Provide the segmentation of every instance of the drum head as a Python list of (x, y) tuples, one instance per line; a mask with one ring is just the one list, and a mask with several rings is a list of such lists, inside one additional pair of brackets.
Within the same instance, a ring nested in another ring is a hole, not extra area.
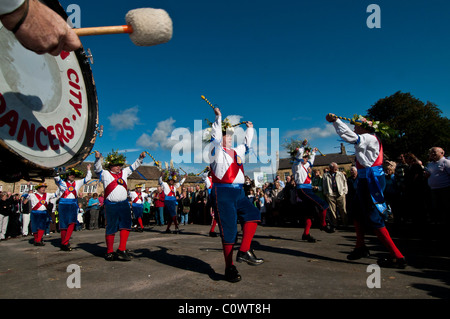
[[(14, 35), (0, 24), (0, 178), (6, 181), (52, 176), (56, 167), (72, 167), (82, 162), (90, 153), (95, 142), (98, 119), (98, 106), (97, 95), (91, 69), (83, 48), (71, 53), (63, 52), (57, 57), (48, 54), (39, 55), (24, 48), (16, 39)], [(67, 15), (57, 0), (42, 1), (67, 20)]]

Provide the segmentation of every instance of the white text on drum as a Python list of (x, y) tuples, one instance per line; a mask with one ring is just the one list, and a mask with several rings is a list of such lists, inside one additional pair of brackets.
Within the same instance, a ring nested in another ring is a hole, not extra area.
[[(7, 125), (9, 128), (8, 134), (19, 142), (31, 148), (37, 147), (42, 151), (50, 149), (55, 151), (64, 146), (74, 138), (75, 134), (73, 127), (71, 125), (71, 119), (66, 117), (56, 124), (45, 127), (41, 126), (37, 127), (33, 122), (31, 125), (27, 119), (20, 119), (19, 113), (13, 109), (3, 114), (7, 109), (6, 101), (0, 91), (0, 127)], [(77, 115), (81, 118), (82, 102), (82, 95), (79, 84), (80, 78), (77, 72), (70, 68), (67, 72), (67, 77), (70, 88), (70, 98), (68, 102), (73, 108), (75, 112), (72, 117), (73, 122), (77, 119)]]

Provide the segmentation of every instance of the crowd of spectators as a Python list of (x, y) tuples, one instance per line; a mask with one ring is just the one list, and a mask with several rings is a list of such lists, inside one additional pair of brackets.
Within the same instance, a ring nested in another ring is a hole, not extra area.
[[(430, 150), (426, 165), (412, 153), (401, 154), (396, 161), (385, 160), (384, 167), (386, 178), (385, 198), (391, 210), (391, 221), (396, 224), (419, 224), (428, 223), (449, 224), (450, 214), (450, 159), (444, 156), (444, 151), (437, 146)], [(296, 191), (296, 184), (292, 176), (285, 176), (284, 182), (278, 174), (273, 182), (266, 182), (260, 187), (256, 187), (254, 181), (246, 176), (244, 190), (247, 197), (260, 210), (262, 218), (261, 225), (272, 226), (294, 225), (303, 223), (304, 209)], [(323, 173), (316, 169), (310, 170), (311, 182), (314, 192), (330, 204), (327, 215), (328, 224), (334, 228), (352, 225), (352, 214), (357, 209), (356, 190), (358, 172), (355, 166), (346, 172), (341, 171), (336, 163), (330, 163)], [(31, 211), (30, 202), (24, 205), (24, 200), (32, 190), (21, 193), (0, 192), (0, 240), (31, 235), (30, 215)], [(208, 225), (212, 222), (212, 209), (208, 191), (202, 183), (195, 186), (183, 186), (176, 192), (179, 224), (185, 225), (194, 223)], [(94, 193), (85, 195), (81, 191), (78, 195), (79, 211), (77, 230), (93, 230), (105, 227), (105, 218), (103, 208), (103, 194)], [(153, 189), (145, 188), (149, 195), (144, 203), (143, 225), (148, 226), (153, 223), (157, 226), (167, 225), (169, 217), (164, 211), (164, 193), (160, 187)], [(50, 202), (48, 209), (48, 225), (46, 233), (59, 232), (58, 223), (58, 202)], [(130, 212), (132, 215), (131, 200), (130, 202)]]

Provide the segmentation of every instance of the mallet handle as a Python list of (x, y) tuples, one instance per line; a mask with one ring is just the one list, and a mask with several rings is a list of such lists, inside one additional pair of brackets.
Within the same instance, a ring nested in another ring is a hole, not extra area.
[(133, 32), (133, 28), (131, 26), (127, 25), (123, 25), (121, 26), (112, 26), (100, 27), (80, 28), (76, 29), (78, 28), (73, 29), (78, 36), (88, 36), (97, 35), (116, 34), (131, 33)]

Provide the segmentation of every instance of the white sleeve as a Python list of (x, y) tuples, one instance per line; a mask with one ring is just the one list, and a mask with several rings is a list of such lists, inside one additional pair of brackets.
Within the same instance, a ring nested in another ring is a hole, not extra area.
[(26, 0), (1, 0), (0, 3), (0, 15), (11, 13), (20, 7), (25, 1)]
[(338, 135), (345, 141), (352, 144), (356, 144), (359, 140), (359, 135), (358, 135), (354, 132), (344, 123), (339, 119), (332, 123)]

